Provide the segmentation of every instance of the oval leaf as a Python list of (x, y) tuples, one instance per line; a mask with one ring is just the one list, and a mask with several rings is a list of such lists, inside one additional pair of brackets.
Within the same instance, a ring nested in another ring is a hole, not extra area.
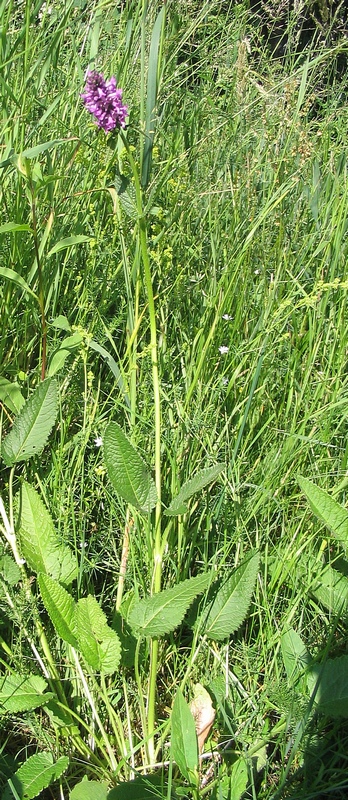
[(155, 595), (144, 599), (135, 604), (131, 610), (127, 621), (133, 630), (144, 636), (161, 636), (171, 632), (181, 623), (187, 610), (197, 595), (204, 591), (209, 584), (211, 579), (209, 574), (203, 574), (186, 580), (172, 588), (164, 590)]
[(58, 397), (57, 384), (55, 380), (49, 378), (39, 384), (29, 399), (25, 402), (18, 415), (11, 430), (2, 444), (2, 455), (7, 466), (12, 466), (21, 461), (25, 461), (33, 455), (40, 454), (46, 443), (55, 421), (58, 408)]
[(13, 674), (0, 679), (0, 714), (7, 712), (12, 713), (17, 713), (25, 711), (29, 711), (35, 708), (40, 707), (48, 702), (54, 695), (49, 692), (45, 692), (47, 685), (46, 681), (40, 676), (33, 675), (25, 676)]
[(149, 513), (155, 505), (157, 500), (157, 494), (154, 482), (144, 462), (120, 427), (116, 422), (110, 422), (107, 426), (103, 440), (104, 448), (104, 459), (110, 481), (115, 489), (125, 501), (143, 513)]
[[(48, 752), (41, 752), (33, 755), (28, 758), (11, 778), (11, 782), (20, 800), (32, 800), (38, 796), (42, 790), (46, 788), (60, 777), (66, 770), (69, 764), (69, 758), (66, 756), (62, 756), (53, 764), (53, 755)], [(14, 795), (8, 781), (2, 800), (13, 800)]]
[(315, 665), (310, 671), (308, 678), (308, 686), (310, 691), (315, 694), (314, 699), (315, 706), (317, 710), (329, 717), (348, 717), (348, 656), (344, 655), (337, 658), (327, 660), (325, 664), (321, 665)]
[(228, 637), (241, 625), (245, 618), (250, 604), (256, 581), (259, 564), (259, 555), (257, 551), (250, 555), (238, 566), (230, 577), (222, 586), (219, 590), (209, 610), (205, 620), (204, 633), (210, 638), (217, 640), (221, 640)]
[(3, 404), (9, 408), (12, 413), (17, 414), (25, 403), (24, 399), (19, 386), (16, 382), (11, 382), (4, 378), (0, 378), (0, 400)]

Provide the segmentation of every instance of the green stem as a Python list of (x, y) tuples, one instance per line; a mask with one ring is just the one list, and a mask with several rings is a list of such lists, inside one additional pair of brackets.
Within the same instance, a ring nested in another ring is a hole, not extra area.
[[(127, 152), (134, 179), (138, 216), (139, 241), (144, 272), (144, 279), (148, 304), (150, 332), (150, 350), (151, 354), (154, 407), (155, 435), (155, 481), (157, 493), (157, 500), (155, 512), (155, 527), (153, 543), (153, 562), (152, 593), (158, 593), (161, 589), (162, 565), (161, 516), (161, 413), (157, 339), (156, 315), (151, 272), (151, 268), (147, 244), (147, 237), (146, 220), (143, 209), (142, 194), (138, 171), (126, 137), (121, 130), (121, 136)], [(150, 664), (147, 703), (147, 732), (148, 750), (150, 761), (154, 761), (155, 753), (154, 741), (155, 721), (156, 682), (158, 659), (158, 641), (153, 638), (151, 645)]]

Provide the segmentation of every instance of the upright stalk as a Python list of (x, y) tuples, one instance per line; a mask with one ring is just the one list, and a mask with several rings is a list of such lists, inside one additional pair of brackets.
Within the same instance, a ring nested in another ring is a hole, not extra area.
[[(143, 209), (142, 194), (138, 172), (126, 137), (121, 130), (122, 139), (126, 149), (133, 174), (135, 187), (138, 217), (139, 240), (144, 273), (144, 279), (148, 304), (150, 331), (150, 344), (154, 406), (155, 434), (155, 482), (157, 493), (157, 500), (155, 512), (155, 525), (153, 541), (153, 560), (152, 593), (158, 593), (161, 588), (162, 564), (161, 511), (161, 414), (157, 340), (156, 317), (150, 262), (148, 255), (146, 221)], [(150, 762), (154, 761), (155, 755), (154, 741), (156, 686), (158, 655), (158, 641), (155, 637), (151, 643), (150, 664), (147, 702), (147, 749)]]

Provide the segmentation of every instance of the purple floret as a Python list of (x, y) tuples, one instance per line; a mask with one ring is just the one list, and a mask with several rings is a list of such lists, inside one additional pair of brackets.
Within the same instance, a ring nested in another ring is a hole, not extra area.
[(85, 106), (90, 113), (95, 116), (98, 126), (106, 131), (110, 131), (116, 128), (124, 128), (128, 111), (128, 107), (122, 103), (122, 89), (117, 88), (116, 78), (113, 75), (109, 80), (105, 81), (103, 74), (91, 71), (87, 76), (85, 91), (81, 96)]

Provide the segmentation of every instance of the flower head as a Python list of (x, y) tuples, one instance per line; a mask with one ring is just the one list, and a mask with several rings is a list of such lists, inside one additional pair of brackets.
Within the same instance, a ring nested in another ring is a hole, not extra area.
[(219, 347), (219, 350), (220, 354), (224, 355), (228, 353), (229, 349), (229, 347), (225, 345), (223, 345)]
[(103, 441), (102, 437), (98, 436), (94, 439), (95, 447), (97, 447), (98, 448), (102, 446), (103, 442)]
[(98, 126), (106, 131), (110, 131), (116, 128), (125, 128), (125, 121), (128, 111), (128, 107), (122, 103), (122, 89), (117, 88), (116, 78), (113, 75), (109, 80), (105, 80), (103, 74), (91, 71), (87, 75), (85, 90), (81, 97), (87, 110), (95, 116)]

